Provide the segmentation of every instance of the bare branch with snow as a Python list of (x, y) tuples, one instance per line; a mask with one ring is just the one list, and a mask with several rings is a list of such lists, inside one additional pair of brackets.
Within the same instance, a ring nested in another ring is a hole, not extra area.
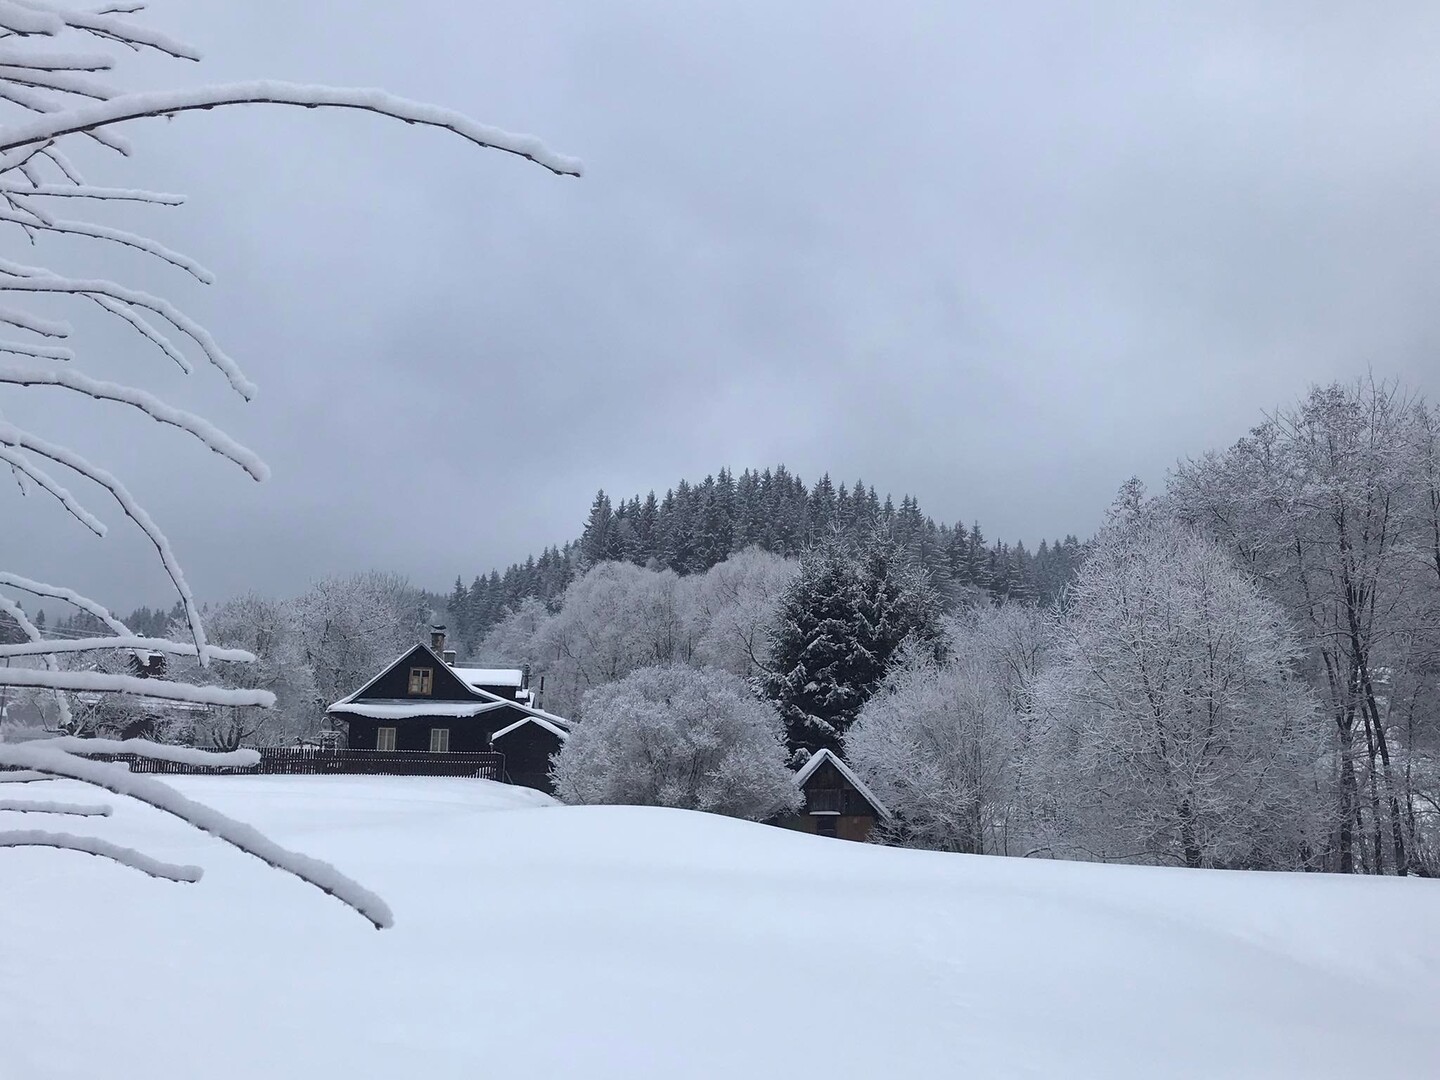
[(188, 883), (198, 882), (204, 872), (198, 867), (166, 863), (135, 850), (98, 838), (40, 830), (0, 830), (0, 848), (39, 847), (73, 851), (105, 858), (160, 879)]

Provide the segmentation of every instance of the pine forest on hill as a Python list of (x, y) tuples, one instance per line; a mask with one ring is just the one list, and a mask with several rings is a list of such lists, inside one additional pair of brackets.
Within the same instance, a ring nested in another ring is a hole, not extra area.
[(464, 651), (471, 652), (507, 611), (531, 596), (548, 604), (558, 598), (580, 571), (603, 561), (623, 561), (685, 575), (707, 571), (731, 555), (751, 547), (793, 558), (826, 538), (857, 546), (882, 528), (925, 572), (948, 608), (975, 594), (1053, 604), (1074, 574), (1082, 553), (1082, 543), (1075, 535), (1041, 543), (1032, 553), (1023, 543), (987, 542), (980, 524), (936, 523), (909, 494), (896, 503), (862, 482), (835, 485), (828, 473), (811, 485), (782, 465), (756, 472), (747, 468), (737, 477), (726, 468), (696, 484), (683, 479), (660, 498), (653, 492), (615, 502), (602, 489), (595, 497), (580, 537), (499, 571), (474, 576), (468, 588), (458, 576), (449, 597), (436, 600), (448, 610), (452, 630)]

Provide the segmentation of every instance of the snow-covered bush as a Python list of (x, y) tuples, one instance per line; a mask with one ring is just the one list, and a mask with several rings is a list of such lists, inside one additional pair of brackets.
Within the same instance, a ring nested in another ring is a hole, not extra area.
[[(82, 370), (70, 345), (71, 325), (54, 317), (67, 306), (88, 311), (92, 305), (153, 347), (162, 359), (189, 374), (196, 359), (217, 371), (237, 394), (248, 401), (256, 388), (206, 329), (165, 298), (100, 277), (61, 275), (41, 262), (0, 259), (0, 289), (16, 302), (0, 306), (0, 322), (14, 334), (0, 341), (0, 388), (7, 392), (0, 418), (0, 462), (13, 473), (22, 495), (52, 499), (80, 525), (103, 538), (107, 526), (51, 470), (78, 477), (115, 507), (152, 545), (184, 611), (184, 640), (140, 638), (101, 605), (68, 589), (0, 568), (0, 587), (72, 605), (104, 621), (112, 636), (58, 642), (49, 640), (12, 597), (0, 592), (0, 613), (15, 621), (25, 640), (1, 645), (0, 687), (53, 691), (59, 727), (73, 725), (68, 692), (117, 693), (232, 707), (273, 705), (270, 690), (189, 683), (60, 664), (57, 653), (141, 651), (193, 657), (202, 670), (216, 660), (254, 661), (253, 655), (215, 648), (207, 640), (196, 602), (169, 540), (119, 477), (21, 420), (29, 395), (45, 388), (132, 410), (151, 421), (173, 428), (262, 481), (269, 473), (261, 458), (201, 417), (175, 407), (139, 387), (104, 380)], [(125, 95), (95, 76), (115, 67), (109, 49), (199, 60), (198, 51), (132, 19), (145, 5), (120, 2), (89, 12), (42, 0), (0, 1), (0, 107), (11, 110), (0, 119), (0, 221), (31, 244), (57, 236), (132, 249), (207, 285), (213, 276), (192, 259), (144, 236), (88, 220), (77, 208), (108, 201), (173, 206), (180, 196), (92, 184), (68, 152), (84, 140), (128, 155), (130, 147), (116, 126), (131, 121), (241, 104), (353, 109), (448, 131), (475, 144), (523, 157), (557, 173), (579, 174), (577, 163), (552, 153), (537, 140), (482, 126), (458, 114), (368, 90), (349, 90), (262, 81)], [(381, 927), (391, 920), (383, 902), (329, 867), (279, 848), (258, 833), (184, 799), (158, 781), (131, 775), (121, 766), (84, 760), (78, 753), (96, 751), (99, 740), (63, 740), (52, 744), (0, 744), (0, 766), (18, 766), (32, 773), (76, 779), (145, 801), (339, 897)], [(169, 867), (112, 843), (43, 830), (0, 832), (0, 846), (39, 845), (88, 852), (173, 880), (195, 880), (197, 869)], [(124, 743), (128, 753), (172, 752), (146, 743)]]
[(566, 802), (647, 805), (692, 809), (756, 820), (766, 819), (797, 806), (800, 794), (786, 765), (781, 721), (772, 707), (754, 697), (744, 680), (725, 672), (671, 665), (644, 668), (586, 695), (580, 721), (556, 759), (554, 770), (557, 792)]

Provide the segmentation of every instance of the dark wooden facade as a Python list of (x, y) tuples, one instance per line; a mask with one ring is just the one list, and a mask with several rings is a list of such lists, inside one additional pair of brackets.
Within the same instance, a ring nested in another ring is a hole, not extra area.
[[(449, 730), (447, 752), (460, 753), (491, 752), (490, 736), (495, 727), (489, 714), (473, 717), (420, 716), (378, 719), (355, 715), (343, 716), (348, 728), (346, 746), (350, 749), (374, 750), (379, 748), (378, 733), (381, 727), (393, 727), (396, 733), (394, 751), (430, 751), (432, 729)], [(518, 718), (511, 715), (509, 723)]]
[(811, 762), (797, 777), (804, 799), (800, 811), (781, 822), (786, 827), (813, 834), (863, 842), (869, 840), (877, 822), (888, 813), (868, 794), (853, 773), (829, 751), (821, 751), (817, 756), (820, 760)]
[[(361, 751), (431, 752), (437, 750), (454, 754), (497, 753), (505, 755), (504, 773), (511, 782), (550, 792), (549, 759), (563, 742), (564, 722), (529, 707), (526, 689), (497, 678), (495, 685), (479, 680), (490, 677), (477, 669), (454, 667), (445, 660), (442, 651), (420, 644), (392, 663), (369, 683), (327, 710), (331, 720), (345, 725), (347, 749)], [(502, 730), (506, 733), (498, 745), (493, 738)], [(393, 730), (393, 746), (388, 745), (388, 729)]]
[(511, 782), (553, 794), (550, 776), (551, 759), (563, 747), (564, 739), (549, 726), (532, 720), (502, 730), (491, 740), (495, 750), (504, 755), (506, 772)]

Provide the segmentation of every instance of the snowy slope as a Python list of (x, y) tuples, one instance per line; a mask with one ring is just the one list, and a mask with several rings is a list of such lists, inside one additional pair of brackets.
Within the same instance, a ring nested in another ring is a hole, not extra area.
[[(330, 899), (143, 807), (119, 805), (113, 818), (83, 821), (104, 836), (207, 869), (198, 886), (162, 883), (89, 857), (33, 849), (0, 853), (0, 1001), (5, 1032), (0, 1078), (156, 1078), (582, 1077), (588, 1080), (707, 1077), (1072, 1077), (1440, 1077), (1440, 882), (1159, 870), (936, 855), (865, 847), (691, 813), (633, 808), (562, 808), (533, 793), (478, 781), (415, 778), (225, 777), (175, 780), (180, 789), (356, 876), (391, 902), (398, 925), (380, 933)], [(1366, 951), (1357, 933), (1379, 913), (1396, 938), (1383, 950)], [(94, 797), (68, 782), (36, 786), (35, 797), (85, 803)]]

